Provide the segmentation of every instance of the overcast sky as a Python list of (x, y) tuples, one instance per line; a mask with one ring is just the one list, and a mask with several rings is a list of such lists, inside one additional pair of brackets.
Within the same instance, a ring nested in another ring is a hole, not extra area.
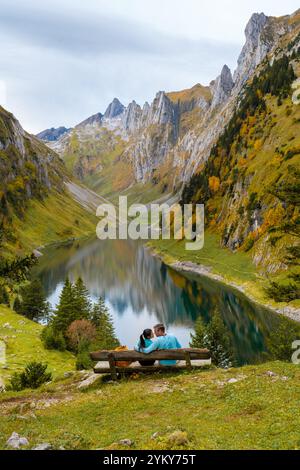
[(244, 41), (244, 29), (252, 13), (262, 11), (268, 15), (277, 16), (294, 12), (299, 6), (299, 0), (205, 0), (0, 0), (0, 104), (14, 113), (26, 130), (35, 133), (49, 127), (63, 125), (71, 127), (97, 111), (104, 112), (110, 101), (116, 96), (126, 105), (134, 99), (141, 104), (146, 100), (151, 101), (158, 90), (174, 91), (190, 87), (197, 83), (207, 84), (217, 76), (226, 62), (233, 70)]

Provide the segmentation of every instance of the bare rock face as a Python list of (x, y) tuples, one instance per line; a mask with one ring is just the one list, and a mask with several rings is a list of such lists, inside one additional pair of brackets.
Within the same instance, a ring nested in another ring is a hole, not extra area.
[(212, 90), (213, 94), (213, 98), (211, 106), (211, 110), (215, 108), (227, 101), (231, 94), (234, 84), (232, 76), (231, 71), (227, 65), (224, 65), (220, 76), (216, 80)]
[(97, 125), (101, 125), (103, 117), (104, 116), (100, 113), (96, 113), (80, 123), (75, 127), (83, 127), (89, 125), (93, 125), (93, 126)]
[(175, 123), (176, 118), (175, 113), (174, 105), (164, 92), (161, 91), (157, 93), (155, 98), (151, 106), (149, 114), (149, 124), (156, 124), (163, 125), (169, 123)]
[(270, 47), (268, 43), (264, 41), (261, 34), (268, 21), (268, 17), (265, 16), (264, 13), (254, 13), (250, 19), (245, 29), (246, 41), (238, 60), (238, 66), (234, 76), (234, 80), (237, 85), (240, 86), (247, 80), (256, 67), (266, 55), (270, 49)]
[(142, 124), (141, 120), (142, 116), (142, 110), (140, 106), (134, 101), (132, 101), (125, 110), (123, 120), (124, 129), (129, 133), (133, 133), (140, 128)]
[(112, 119), (118, 116), (124, 112), (125, 108), (121, 102), (116, 98), (114, 98), (114, 100), (110, 104), (107, 109), (104, 115), (104, 118), (107, 119)]

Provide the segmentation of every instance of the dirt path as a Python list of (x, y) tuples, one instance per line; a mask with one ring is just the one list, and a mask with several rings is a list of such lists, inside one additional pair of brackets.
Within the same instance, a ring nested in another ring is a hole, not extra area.
[(66, 181), (65, 184), (66, 187), (75, 201), (77, 202), (87, 210), (95, 215), (97, 207), (101, 204), (107, 203), (111, 204), (110, 201), (100, 196), (96, 193), (86, 187), (82, 186), (70, 181)]

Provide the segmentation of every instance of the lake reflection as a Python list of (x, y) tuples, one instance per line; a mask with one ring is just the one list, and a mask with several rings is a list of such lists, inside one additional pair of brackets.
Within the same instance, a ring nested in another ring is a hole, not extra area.
[(255, 362), (265, 349), (265, 339), (278, 320), (274, 314), (249, 302), (243, 295), (236, 292), (204, 277), (183, 275), (168, 267), (158, 259), (150, 255), (147, 249), (141, 243), (130, 241), (104, 241), (94, 240), (80, 242), (76, 241), (68, 245), (53, 247), (47, 250), (39, 262), (37, 272), (44, 286), (48, 299), (53, 307), (57, 304), (64, 281), (67, 276), (74, 282), (81, 275), (94, 301), (100, 296), (104, 297), (113, 317), (117, 334), (121, 342), (131, 348), (144, 328), (150, 327), (159, 322), (166, 323), (168, 331), (177, 335), (183, 346), (188, 346), (190, 336), (195, 320), (201, 315), (207, 322), (214, 308), (218, 307), (233, 338), (237, 358), (240, 364)]

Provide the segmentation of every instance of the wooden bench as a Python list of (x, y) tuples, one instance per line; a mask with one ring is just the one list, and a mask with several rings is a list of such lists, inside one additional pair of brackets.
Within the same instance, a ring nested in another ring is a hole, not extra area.
[[(147, 372), (147, 373), (165, 370), (179, 370), (186, 369), (190, 370), (201, 367), (204, 365), (203, 361), (208, 361), (211, 357), (210, 351), (206, 349), (177, 349), (175, 350), (158, 350), (147, 355), (132, 350), (118, 351), (99, 351), (90, 353), (90, 356), (93, 361), (97, 361), (97, 364), (94, 369), (94, 372), (100, 374), (111, 373), (112, 379), (117, 381), (117, 375), (122, 374), (138, 372)], [(165, 366), (158, 364), (147, 366), (138, 365), (138, 361), (155, 361), (168, 360), (181, 361), (175, 365), (169, 366)], [(123, 367), (118, 366), (117, 362), (130, 362), (130, 365)]]

